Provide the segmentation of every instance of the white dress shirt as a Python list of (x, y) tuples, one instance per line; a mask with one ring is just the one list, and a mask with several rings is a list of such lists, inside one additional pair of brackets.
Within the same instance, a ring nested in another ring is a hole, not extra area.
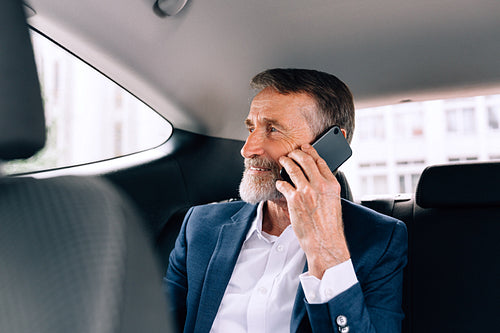
[(262, 231), (263, 201), (257, 207), (257, 215), (253, 222), (244, 242), (231, 277), (225, 292), (210, 332), (215, 333), (239, 333), (290, 332), (290, 323), (297, 290), (300, 280), (308, 303), (322, 303), (327, 302), (356, 283), (357, 279), (350, 260), (326, 270), (322, 280), (303, 272), (306, 261), (306, 257), (293, 231), (291, 225), (286, 228), (279, 237), (270, 235)]

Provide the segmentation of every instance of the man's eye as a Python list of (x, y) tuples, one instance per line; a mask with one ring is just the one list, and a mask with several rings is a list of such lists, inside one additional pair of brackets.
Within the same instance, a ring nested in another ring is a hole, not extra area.
[(277, 129), (274, 127), (270, 127), (270, 132), (277, 132)]
[(254, 128), (248, 128), (248, 130), (251, 134), (254, 130)]

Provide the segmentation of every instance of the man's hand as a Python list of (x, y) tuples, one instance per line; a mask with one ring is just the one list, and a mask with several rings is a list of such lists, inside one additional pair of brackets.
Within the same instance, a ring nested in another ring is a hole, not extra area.
[(311, 145), (307, 144), (278, 159), (281, 165), (285, 168), (296, 187), (295, 188), (285, 181), (276, 181), (276, 187), (286, 198), (292, 226), (300, 244), (306, 255), (310, 274), (320, 279), (327, 269), (348, 260), (350, 256), (344, 234), (342, 216), (340, 196), (340, 185), (326, 163)]

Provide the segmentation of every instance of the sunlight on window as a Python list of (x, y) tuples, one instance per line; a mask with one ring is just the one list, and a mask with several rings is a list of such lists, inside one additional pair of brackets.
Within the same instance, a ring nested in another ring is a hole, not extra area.
[(500, 94), (487, 96), (409, 103), (356, 110), (356, 130), (352, 141), (353, 155), (341, 168), (348, 178), (355, 200), (360, 200), (369, 196), (399, 193), (414, 193), (421, 173), (426, 166), (443, 163), (500, 160)]
[(45, 148), (29, 160), (9, 162), (5, 166), (3, 171), (9, 174), (28, 172), (84, 164), (117, 157), (151, 149), (165, 142), (172, 134), (172, 127), (168, 122), (148, 106), (99, 72), (36, 32), (31, 32), (45, 110), (47, 130), (47, 142)]

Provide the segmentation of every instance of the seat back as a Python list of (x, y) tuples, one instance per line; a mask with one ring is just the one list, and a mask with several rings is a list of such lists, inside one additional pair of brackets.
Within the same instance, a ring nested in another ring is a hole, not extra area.
[(39, 84), (30, 40), (22, 6), (20, 0), (3, 0), (0, 4), (0, 160), (9, 160), (30, 157), (45, 145), (45, 122)]
[(493, 332), (500, 326), (500, 318), (497, 314), (500, 304), (500, 289), (498, 285), (500, 274), (500, 262), (497, 257), (500, 252), (500, 243), (498, 239), (500, 232), (500, 163), (490, 163), (460, 164), (435, 166), (425, 169), (420, 178), (417, 188), (412, 223), (409, 229), (410, 239), (409, 250), (409, 309), (412, 332), (469, 332), (476, 331)]
[[(162, 287), (161, 276), (149, 237), (143, 229), (143, 223), (128, 200), (107, 182), (98, 178), (61, 177), (49, 179), (36, 179), (25, 177), (0, 177), (0, 332), (26, 333), (31, 332), (49, 333), (82, 332), (118, 333), (127, 332), (172, 332), (167, 317), (167, 308)], [(7, 160), (30, 157), (45, 144), (45, 127), (42, 102), (28, 30), (20, 0), (1, 0), (0, 5), (0, 159)]]
[(51, 179), (7, 178), (0, 180), (0, 258), (2, 265), (0, 279), (0, 332), (38, 332), (42, 333), (89, 332), (115, 333), (130, 332), (170, 332), (166, 306), (161, 283), (161, 276), (149, 239), (145, 233), (140, 219), (128, 201), (110, 185), (99, 178), (59, 177)]
[(436, 332), (452, 332), (463, 333), (475, 331), (493, 332), (500, 324), (500, 319), (496, 314), (499, 308), (500, 290), (497, 286), (500, 274), (500, 263), (496, 257), (500, 250), (500, 243), (497, 238), (500, 233), (500, 162), (495, 162), (483, 163), (443, 165), (428, 167), (421, 175), (415, 195), (410, 197), (403, 196), (361, 202), (366, 206), (404, 221), (408, 229), (409, 245), (408, 253), (409, 259), (404, 275), (403, 307), (406, 317), (403, 323), (403, 333)]

